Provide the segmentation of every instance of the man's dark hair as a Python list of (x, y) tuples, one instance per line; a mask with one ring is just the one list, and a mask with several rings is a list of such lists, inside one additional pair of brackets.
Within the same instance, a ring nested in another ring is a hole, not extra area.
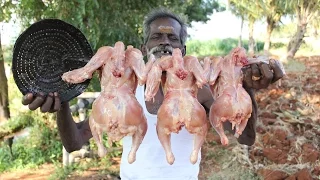
[(151, 23), (157, 19), (162, 18), (171, 18), (177, 21), (181, 26), (180, 36), (180, 40), (182, 45), (185, 45), (187, 37), (187, 30), (186, 19), (183, 17), (179, 15), (177, 15), (173, 13), (169, 10), (164, 8), (159, 8), (161, 9), (156, 9), (150, 12), (146, 17), (143, 24), (143, 33), (144, 43), (145, 45), (150, 35), (150, 27)]

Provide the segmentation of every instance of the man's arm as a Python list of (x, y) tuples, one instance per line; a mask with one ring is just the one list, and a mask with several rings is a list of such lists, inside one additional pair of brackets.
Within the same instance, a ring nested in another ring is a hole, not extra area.
[[(272, 83), (273, 83), (280, 79), (284, 76), (284, 72), (282, 70), (280, 65), (274, 60), (270, 60), (270, 65), (263, 63), (253, 64), (243, 69), (244, 77), (243, 81), (243, 85), (244, 89), (248, 92), (252, 101), (252, 112), (251, 116), (248, 121), (246, 127), (242, 133), (242, 134), (238, 139), (238, 143), (248, 145), (250, 146), (254, 144), (256, 135), (256, 126), (258, 110), (258, 106), (255, 97), (255, 90), (266, 88)], [(231, 129), (231, 125), (225, 123), (224, 126), (227, 129)], [(260, 77), (258, 80), (254, 80), (253, 76)]]
[(69, 105), (68, 103), (64, 103), (61, 105), (61, 109), (57, 112), (57, 124), (59, 133), (63, 144), (67, 152), (70, 152), (81, 149), (84, 143), (88, 141), (92, 136), (92, 134), (90, 128), (88, 119), (85, 120), (78, 123), (75, 123), (71, 114)]
[[(254, 90), (252, 89), (246, 89), (246, 90), (250, 96), (252, 101), (252, 112), (251, 116), (248, 121), (246, 127), (242, 133), (237, 140), (241, 144), (249, 145), (250, 147), (255, 141), (256, 133), (255, 126), (256, 128), (257, 114), (257, 104), (254, 97)], [(199, 102), (203, 105), (207, 113), (209, 113), (211, 105), (212, 105), (213, 101), (214, 101), (210, 90), (208, 86), (204, 86), (201, 90), (200, 88), (198, 92), (198, 98)], [(229, 131), (230, 132), (234, 133), (234, 130), (232, 130), (231, 123), (227, 121), (222, 125), (224, 125), (224, 129)]]
[[(244, 89), (247, 91), (250, 96), (252, 103), (252, 112), (250, 118), (249, 118), (246, 126), (242, 133), (237, 139), (237, 141), (241, 144), (247, 145), (250, 146), (254, 144), (256, 136), (256, 129), (257, 115), (258, 107), (255, 99), (254, 90), (252, 89)], [(224, 129), (229, 131), (230, 133), (231, 131), (234, 135), (235, 130), (232, 130), (231, 122), (230, 124), (227, 120), (224, 124)]]
[(35, 110), (39, 108), (43, 112), (57, 112), (57, 124), (59, 133), (64, 147), (65, 147), (66, 151), (71, 152), (80, 149), (84, 143), (88, 141), (92, 136), (88, 121), (88, 120), (83, 121), (79, 123), (75, 123), (71, 114), (70, 108), (68, 102), (61, 104), (57, 93), (49, 93), (55, 96), (50, 95), (46, 97), (41, 93), (35, 96), (31, 93), (29, 93), (24, 96), (22, 100), (22, 104), (28, 105), (30, 110)]
[[(243, 86), (250, 96), (252, 103), (252, 112), (251, 116), (248, 121), (246, 127), (242, 133), (242, 134), (238, 139), (238, 143), (248, 145), (250, 146), (254, 144), (256, 135), (256, 126), (258, 110), (258, 106), (255, 97), (255, 90), (267, 88), (270, 84), (275, 82), (282, 78), (285, 74), (281, 68), (280, 64), (275, 60), (271, 59), (269, 65), (265, 63), (251, 64), (250, 66), (243, 68), (244, 77), (243, 82)], [(231, 129), (231, 124), (224, 124), (226, 129)], [(253, 76), (259, 78), (258, 80), (254, 80)]]

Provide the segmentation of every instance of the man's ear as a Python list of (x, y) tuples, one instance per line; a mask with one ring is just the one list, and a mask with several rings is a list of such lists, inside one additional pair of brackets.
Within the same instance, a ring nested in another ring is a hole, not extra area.
[(184, 45), (184, 46), (181, 50), (182, 56), (185, 56), (186, 54), (186, 45)]
[(146, 56), (147, 54), (147, 49), (145, 44), (141, 44), (140, 48), (143, 56)]

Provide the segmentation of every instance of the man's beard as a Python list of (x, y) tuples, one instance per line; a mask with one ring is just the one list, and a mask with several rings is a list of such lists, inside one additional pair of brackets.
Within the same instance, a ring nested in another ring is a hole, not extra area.
[(158, 59), (162, 57), (162, 56), (171, 55), (172, 55), (173, 48), (171, 46), (167, 45), (161, 45), (154, 47), (149, 50), (148, 48), (147, 51), (147, 57), (149, 58), (151, 54), (153, 54), (157, 60)]

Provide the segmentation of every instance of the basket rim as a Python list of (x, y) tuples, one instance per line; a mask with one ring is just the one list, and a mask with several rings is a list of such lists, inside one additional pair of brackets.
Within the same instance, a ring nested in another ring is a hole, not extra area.
[[(80, 68), (88, 62), (93, 55), (93, 51), (88, 41), (83, 33), (76, 27), (62, 20), (54, 18), (49, 18), (47, 19), (43, 19), (32, 24), (21, 33), (15, 42), (13, 49), (12, 70), (14, 80), (18, 88), (22, 94), (31, 93), (36, 94), (49, 87), (54, 87), (58, 83), (51, 83), (49, 78), (46, 79), (47, 73), (42, 76), (41, 79), (49, 82), (47, 84), (39, 83), (41, 81), (35, 77), (37, 83), (31, 82), (29, 77), (31, 69), (29, 68), (25, 71), (18, 67), (18, 62), (28, 67), (32, 69), (40, 67), (33, 67), (29, 60), (32, 57), (35, 62), (41, 61), (39, 56), (35, 57), (37, 53), (31, 54), (33, 52), (25, 51), (27, 47), (35, 51), (45, 50), (44, 56), (49, 56), (48, 53), (52, 52), (52, 47), (46, 46), (39, 50), (31, 47), (41, 46), (46, 39), (52, 37), (52, 43), (62, 42), (71, 48), (70, 42), (76, 42), (77, 45), (72, 44), (72, 48), (67, 49), (69, 54), (83, 55), (86, 57), (81, 57), (77, 56), (76, 59), (73, 59), (72, 66), (78, 66), (74, 68)], [(56, 87), (52, 89), (59, 89), (60, 103), (68, 101), (81, 94), (86, 89), (90, 82), (90, 78), (82, 83), (70, 85), (64, 85), (63, 88)], [(59, 54), (61, 57), (57, 59), (52, 58), (49, 62), (54, 61), (60, 64), (64, 55), (65, 54)], [(57, 82), (64, 84), (65, 83), (59, 76)], [(58, 51), (64, 52), (61, 47), (55, 48)], [(64, 72), (68, 71), (67, 69), (63, 69), (64, 66), (60, 69)], [(52, 32), (53, 34), (46, 35), (48, 31)], [(43, 69), (50, 69), (50, 66), (49, 66)], [(34, 85), (34, 88), (30, 87), (30, 84)], [(27, 76), (29, 79), (20, 77)], [(52, 45), (48, 42), (45, 42), (52, 46), (56, 44)], [(43, 92), (45, 95), (49, 92)], [(66, 35), (69, 39), (64, 38)], [(73, 41), (65, 41), (70, 39)], [(57, 37), (53, 36), (57, 34)]]

